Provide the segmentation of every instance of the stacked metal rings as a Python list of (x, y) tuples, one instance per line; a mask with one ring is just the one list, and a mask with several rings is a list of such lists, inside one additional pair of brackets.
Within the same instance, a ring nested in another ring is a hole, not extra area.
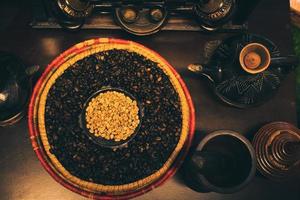
[(272, 180), (278, 181), (283, 180), (290, 177), (292, 169), (296, 166), (299, 159), (300, 134), (300, 130), (288, 123), (284, 122), (275, 122), (266, 125), (259, 130), (255, 136), (253, 140), (253, 146), (255, 150), (257, 159), (257, 169), (266, 177)]

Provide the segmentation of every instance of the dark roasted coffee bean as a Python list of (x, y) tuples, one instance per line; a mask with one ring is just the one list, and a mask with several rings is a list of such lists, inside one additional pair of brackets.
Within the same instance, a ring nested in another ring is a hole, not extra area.
[[(168, 78), (155, 62), (153, 62), (142, 56), (135, 53), (122, 50), (111, 50), (92, 55), (77, 62), (60, 76), (50, 90), (47, 98), (45, 120), (47, 134), (50, 145), (50, 152), (55, 155), (65, 168), (72, 174), (84, 180), (101, 184), (116, 185), (130, 183), (148, 176), (160, 169), (174, 150), (180, 138), (182, 117), (180, 104), (178, 95)], [(94, 143), (83, 131), (78, 122), (79, 115), (83, 112), (84, 102), (94, 93), (104, 87), (112, 87), (119, 88), (132, 94), (143, 107), (143, 116), (141, 125), (138, 133), (127, 145), (114, 150), (102, 147)]]

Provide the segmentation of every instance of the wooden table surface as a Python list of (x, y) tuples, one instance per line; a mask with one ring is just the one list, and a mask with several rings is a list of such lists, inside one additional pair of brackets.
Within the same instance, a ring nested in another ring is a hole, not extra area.
[[(76, 43), (87, 39), (99, 37), (112, 37), (133, 40), (155, 50), (168, 60), (178, 71), (183, 77), (191, 93), (196, 110), (197, 120), (196, 128), (197, 128), (195, 143), (206, 134), (215, 130), (226, 129), (238, 131), (251, 139), (256, 130), (264, 124), (273, 121), (285, 121), (295, 124), (297, 120), (296, 116), (295, 73), (290, 73), (283, 82), (281, 87), (276, 96), (264, 105), (248, 109), (238, 109), (227, 106), (218, 100), (209, 88), (205, 79), (197, 79), (186, 74), (186, 66), (191, 63), (203, 61), (203, 50), (205, 42), (228, 37), (228, 34), (207, 34), (195, 32), (160, 32), (152, 36), (142, 37), (132, 36), (120, 30), (84, 30), (74, 33), (57, 30), (32, 30), (28, 25), (30, 21), (30, 10), (26, 9), (25, 0), (23, 3), (12, 1), (0, 1), (0, 50), (10, 51), (21, 57), (28, 65), (37, 64), (44, 67), (60, 53)], [(0, 129), (0, 199), (23, 200), (55, 200), (75, 200), (84, 198), (66, 189), (54, 181), (41, 166), (31, 147), (28, 135), (27, 120), (25, 117), (21, 122), (13, 126)], [(162, 186), (136, 199), (152, 199), (181, 200), (200, 199), (233, 200), (238, 199), (251, 200), (255, 199), (274, 200), (300, 200), (300, 183), (274, 183), (257, 176), (248, 186), (238, 193), (227, 195), (212, 193), (197, 193), (186, 187), (178, 175), (177, 175)], [(289, 19), (289, 0), (263, 0), (249, 19), (249, 32), (263, 35), (274, 41), (284, 55), (293, 53)]]

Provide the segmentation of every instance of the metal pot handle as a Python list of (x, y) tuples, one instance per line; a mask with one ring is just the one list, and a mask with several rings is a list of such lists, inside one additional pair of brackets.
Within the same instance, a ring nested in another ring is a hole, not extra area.
[(271, 58), (271, 65), (277, 67), (288, 67), (292, 68), (298, 65), (299, 63), (299, 59), (298, 57), (293, 55), (288, 55), (290, 56), (279, 57), (275, 57)]
[(218, 174), (222, 173), (228, 169), (231, 165), (232, 161), (232, 159), (225, 155), (218, 153), (208, 151), (204, 151), (202, 152), (198, 151), (192, 156), (191, 161), (193, 165), (198, 172), (198, 173), (206, 175), (211, 174)]

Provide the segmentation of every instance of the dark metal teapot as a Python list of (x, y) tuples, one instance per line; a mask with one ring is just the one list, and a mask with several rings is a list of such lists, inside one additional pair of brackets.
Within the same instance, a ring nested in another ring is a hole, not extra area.
[(290, 56), (282, 57), (278, 49), (275, 44), (266, 38), (261, 36), (250, 34), (241, 34), (227, 39), (217, 46), (210, 57), (210, 61), (206, 64), (192, 64), (188, 66), (189, 70), (195, 73), (206, 77), (214, 90), (215, 94), (223, 101), (228, 104), (236, 107), (243, 108), (261, 104), (271, 98), (277, 91), (283, 79), (288, 72), (295, 67), (298, 62), (298, 58), (294, 56)]
[(31, 90), (32, 86), (31, 79), (32, 75), (40, 68), (36, 66), (25, 68), (25, 66), (20, 59), (13, 55), (5, 52), (0, 52), (0, 126), (4, 126), (12, 124), (16, 122), (22, 118), (29, 100)]

